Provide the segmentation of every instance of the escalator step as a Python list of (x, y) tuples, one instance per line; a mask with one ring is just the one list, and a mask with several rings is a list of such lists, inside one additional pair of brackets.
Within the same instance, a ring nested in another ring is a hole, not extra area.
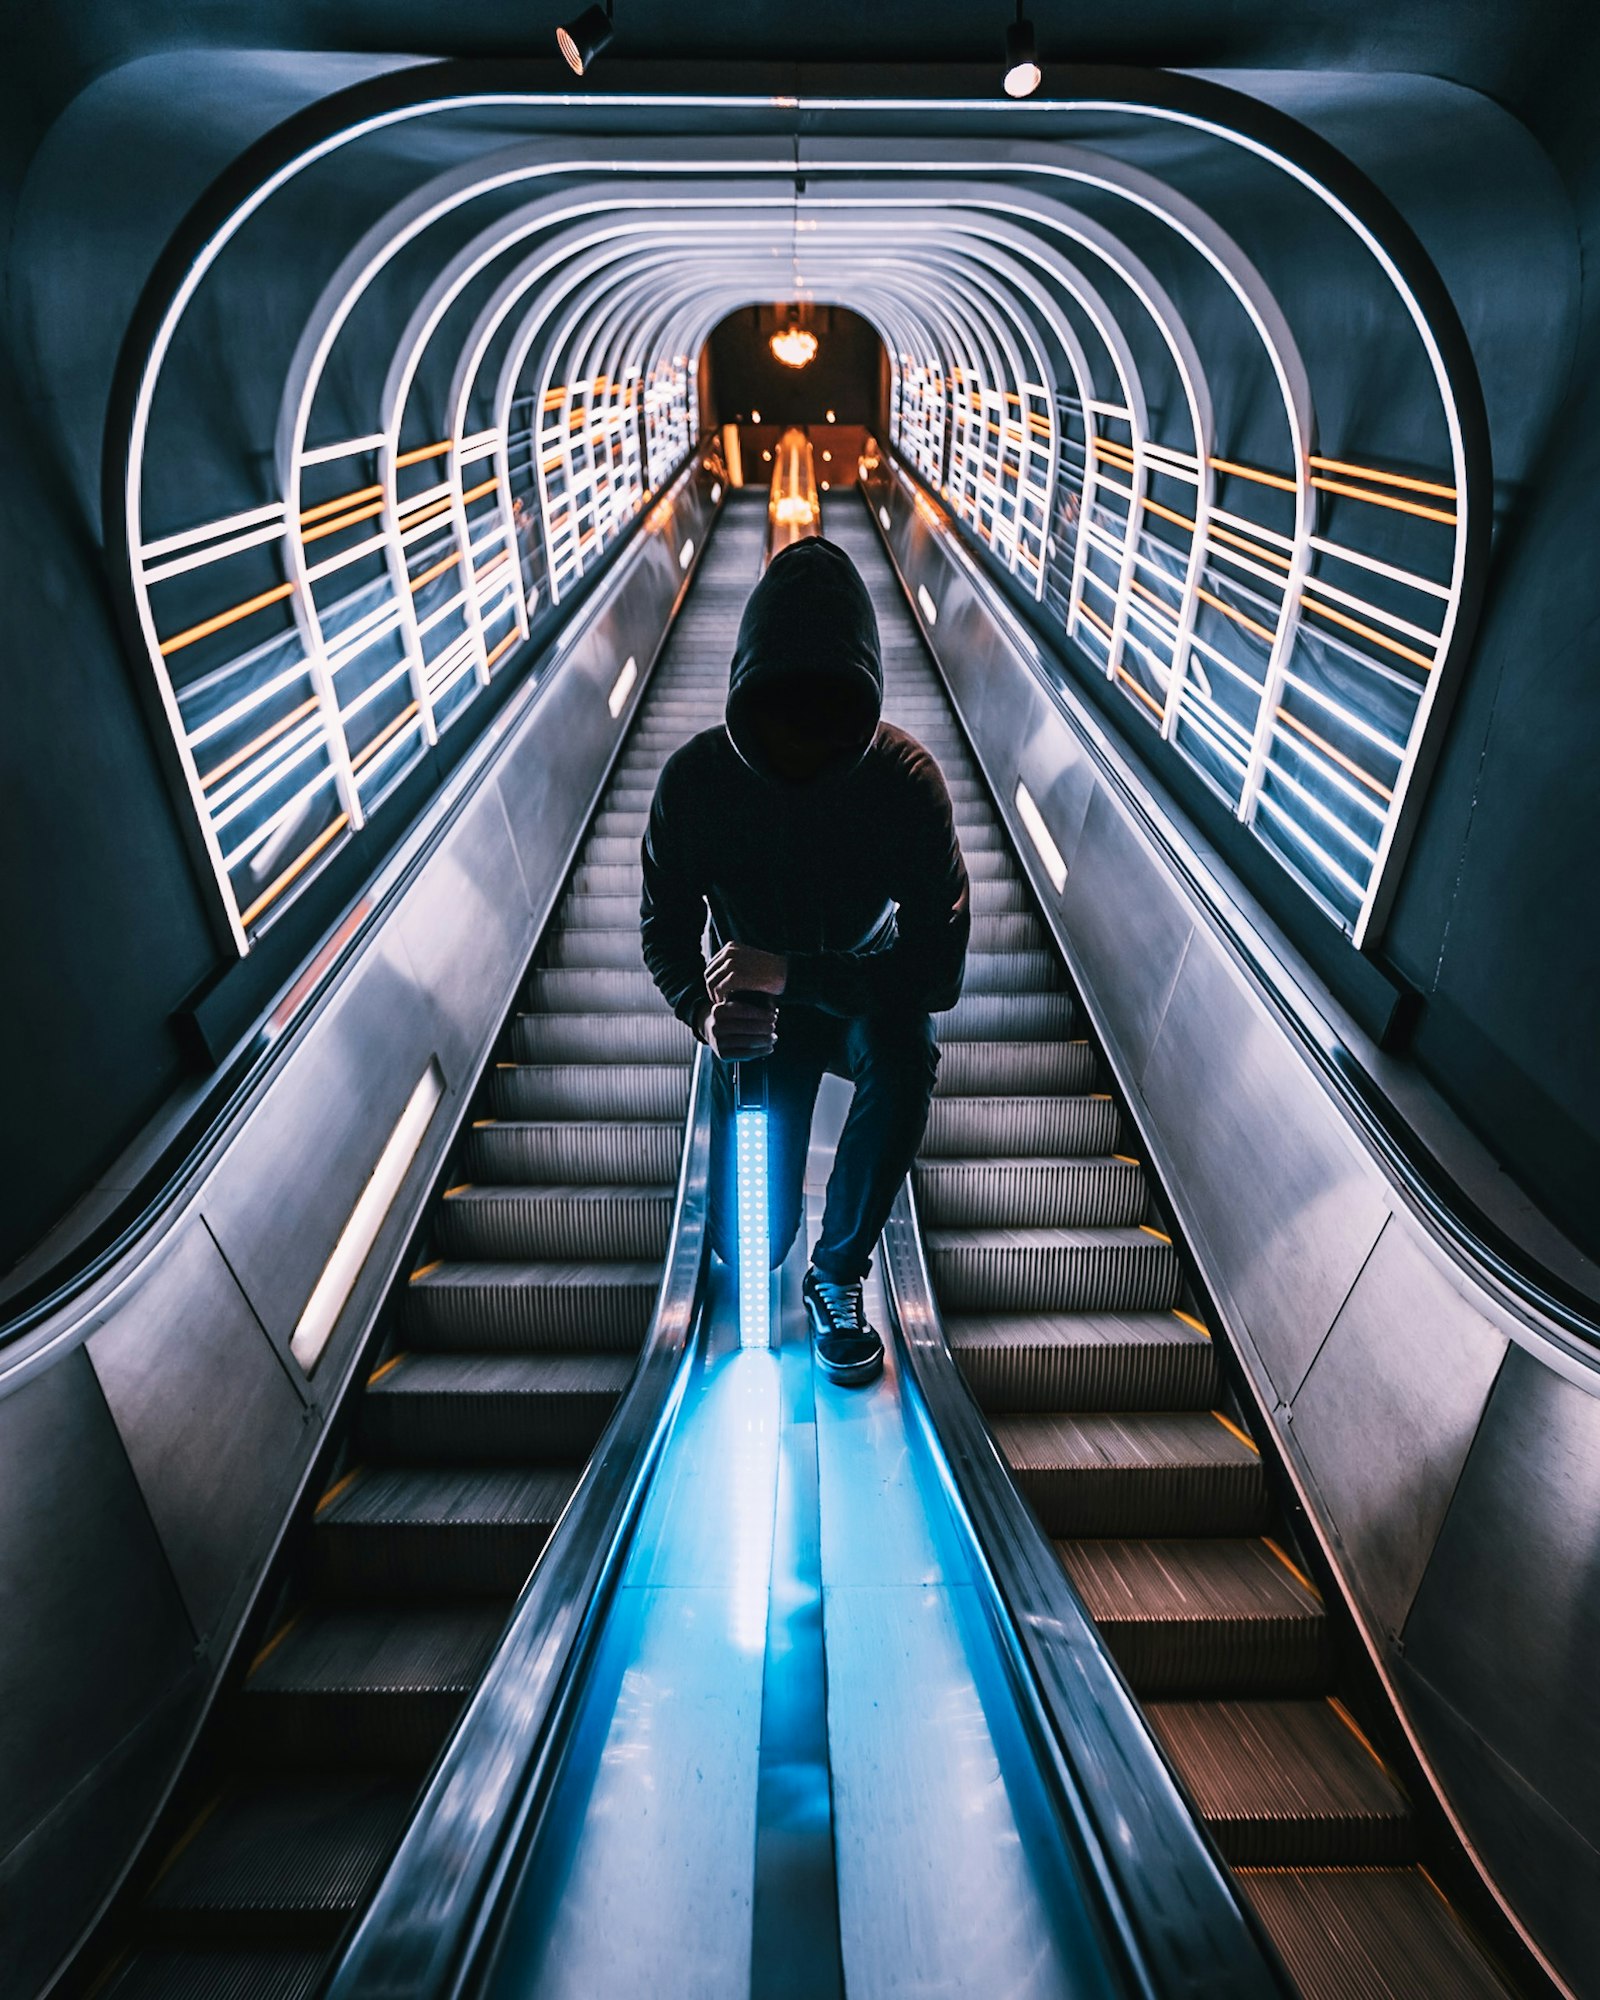
[(448, 1191), (435, 1212), (436, 1244), (446, 1258), (527, 1261), (556, 1257), (604, 1260), (640, 1260), (664, 1256), (669, 1237), (674, 1196), (671, 1186), (557, 1184), (532, 1186), (467, 1185)]
[(153, 1948), (139, 1950), (119, 1969), (110, 1986), (98, 1990), (95, 2000), (308, 2000), (320, 1990), (329, 1959), (326, 1951), (253, 1951), (246, 1949)]
[(1031, 912), (1033, 908), (1032, 895), (1024, 880), (1019, 877), (1001, 881), (973, 881), (971, 889), (971, 907), (974, 913), (985, 915), (1010, 912)]
[(566, 967), (536, 971), (529, 980), (528, 1001), (531, 1012), (541, 1014), (600, 1011), (609, 1014), (635, 1015), (669, 1011), (651, 977), (641, 964), (627, 968)]
[(432, 1759), (480, 1676), (504, 1627), (510, 1604), (472, 1604), (443, 1606), (307, 1608), (268, 1642), (233, 1703), (234, 1744), (244, 1762), (266, 1766), (422, 1768)]
[(683, 1142), (681, 1126), (667, 1121), (582, 1123), (565, 1121), (486, 1120), (475, 1123), (468, 1134), (463, 1156), (464, 1170), (478, 1181), (505, 1184), (524, 1182), (630, 1182), (670, 1188), (676, 1179)]
[(1407, 1800), (1335, 1704), (1327, 1701), (1152, 1702), (1145, 1711), (1225, 1857), (1236, 1865), (1316, 1866), (1406, 1862), (1414, 1858), (1414, 1831)]
[(994, 1097), (1069, 1095), (1090, 1092), (1101, 1076), (1091, 1043), (1082, 1039), (1039, 1042), (958, 1040), (943, 1045), (936, 1089), (941, 1096)]
[(1419, 1868), (1321, 1868), (1313, 1869), (1240, 1869), (1239, 1881), (1286, 1964), (1303, 2000), (1507, 2000), (1509, 1992), (1452, 1914), (1445, 1900)]
[(1005, 1312), (1154, 1311), (1178, 1304), (1182, 1275), (1171, 1243), (1143, 1228), (1056, 1229), (1046, 1228), (930, 1230), (925, 1237), (932, 1274), (941, 1299), (950, 1309), (974, 1308)]
[(986, 1412), (1210, 1410), (1220, 1391), (1213, 1343), (1197, 1327), (1170, 1311), (1156, 1314), (1077, 1314), (1061, 1316), (954, 1316), (945, 1321), (949, 1343), (975, 1396)]
[(313, 1540), (319, 1581), (325, 1591), (358, 1596), (515, 1595), (529, 1575), (576, 1484), (577, 1469), (364, 1467), (336, 1488), (317, 1510)]
[(523, 1121), (564, 1118), (599, 1121), (631, 1121), (676, 1118), (680, 1123), (687, 1110), (691, 1072), (689, 1063), (675, 1060), (658, 1063), (557, 1063), (499, 1064), (490, 1075), (490, 1098), (494, 1111), (505, 1119)]
[(1040, 920), (1032, 914), (1014, 913), (972, 919), (971, 946), (974, 951), (1038, 950), (1046, 946), (1046, 934)]
[(573, 891), (579, 895), (638, 896), (642, 886), (642, 868), (636, 855), (631, 861), (621, 864), (595, 865), (580, 864), (573, 872), (571, 880)]
[[(1114, 1154), (1120, 1137), (1120, 1118), (1114, 1100), (1102, 1093), (1071, 1097), (1035, 1095), (934, 1096), (921, 1150), (924, 1158), (967, 1157), (1076, 1156)], [(954, 1071), (957, 1062), (946, 1048), (944, 1058)], [(1081, 1043), (1062, 1043), (1063, 1048), (1080, 1050)]]
[(639, 898), (637, 894), (581, 895), (569, 893), (563, 900), (558, 911), (558, 920), (562, 926), (577, 929), (605, 929), (625, 932), (637, 941), (639, 933)]
[(374, 1457), (406, 1464), (502, 1465), (513, 1461), (577, 1465), (591, 1453), (629, 1382), (635, 1363), (632, 1354), (410, 1354), (398, 1355), (368, 1386), (358, 1409), (359, 1434), (364, 1448)]
[(641, 965), (641, 953), (638, 926), (636, 920), (630, 928), (556, 928), (547, 935), (540, 955), (547, 967), (593, 968), (611, 967), (633, 971)]
[(145, 1899), (143, 1927), (159, 1935), (238, 1940), (251, 1936), (280, 1945), (334, 1945), (346, 1921), (363, 1903), (376, 1873), (402, 1833), (412, 1802), (412, 1784), (379, 1777), (325, 1778), (318, 1776), (239, 1786), (215, 1801), (185, 1838)]
[(981, 881), (1011, 881), (1019, 878), (1020, 870), (1009, 849), (1001, 847), (977, 847), (964, 852), (968, 875), (974, 883)]
[(661, 1277), (658, 1262), (596, 1263), (552, 1261), (526, 1264), (439, 1263), (414, 1276), (403, 1294), (402, 1325), (413, 1349), (458, 1352), (533, 1352), (557, 1349), (595, 1353), (634, 1353), (645, 1338)]
[(1046, 1529), (1053, 1537), (1148, 1536), (1246, 1536), (1263, 1532), (1268, 1524), (1268, 1499), (1259, 1457), (1210, 1412), (1070, 1413), (997, 1415), (991, 1424), (995, 1439)]
[(920, 1163), (915, 1172), (916, 1197), (924, 1222), (932, 1226), (983, 1227), (1121, 1227), (1141, 1222), (1147, 1206), (1147, 1186), (1138, 1164), (1111, 1156), (1033, 1156), (1022, 1158), (942, 1159)]
[(1041, 949), (1016, 951), (973, 950), (968, 957), (963, 988), (963, 994), (1032, 994), (1058, 992), (1064, 984), (1059, 962), (1053, 952)]
[(678, 1061), (687, 1072), (697, 1044), (690, 1029), (676, 1019), (659, 999), (655, 1009), (648, 1012), (565, 1013), (521, 1014), (515, 1019), (511, 1039), (512, 1054), (521, 1062), (544, 1064), (614, 1062), (630, 1065)]
[(1324, 1692), (1332, 1668), (1322, 1602), (1264, 1539), (1244, 1540), (1215, 1539), (1058, 1541), (1057, 1547), (1070, 1576), (1136, 1693), (1143, 1695), (1279, 1695)]
[[(953, 1009), (939, 1017), (936, 1032), (942, 1039), (1013, 1040), (1067, 1039), (1073, 1033), (1076, 1011), (1072, 995), (1062, 991), (963, 994)], [(983, 889), (1002, 885), (974, 884), (974, 894)]]

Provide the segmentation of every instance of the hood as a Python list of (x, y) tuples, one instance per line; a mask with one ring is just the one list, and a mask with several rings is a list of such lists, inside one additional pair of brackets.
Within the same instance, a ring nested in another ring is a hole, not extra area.
[(728, 734), (743, 761), (764, 777), (775, 776), (759, 740), (763, 716), (793, 703), (801, 690), (807, 711), (839, 719), (842, 746), (819, 776), (837, 776), (854, 767), (865, 753), (881, 714), (883, 681), (880, 643), (875, 611), (863, 580), (845, 550), (818, 536), (793, 543), (774, 556), (745, 606), (733, 658), (725, 717)]

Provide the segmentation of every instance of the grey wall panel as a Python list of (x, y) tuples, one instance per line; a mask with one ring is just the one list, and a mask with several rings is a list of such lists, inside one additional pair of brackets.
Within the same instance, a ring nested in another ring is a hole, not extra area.
[(1351, 1140), (1329, 1119), (1326, 1096), (1299, 1064), (1283, 1060), (1282, 1040), (1210, 940), (1197, 938), (1185, 960), (1141, 1083), (1188, 1228), (1207, 1246), (1207, 1265), (1251, 1338), (1280, 1401), (1290, 1402), (1385, 1223), (1389, 1207), (1365, 1171)]
[(1505, 1333), (1465, 1305), (1458, 1288), (1396, 1222), (1389, 1223), (1368, 1260), (1294, 1400), (1293, 1433), (1315, 1477), (1369, 1608), (1387, 1634), (1400, 1633), (1508, 1345)]
[(203, 1646), (242, 1612), (254, 1572), (265, 1557), (301, 1470), (308, 1438), (303, 1400), (203, 1224), (196, 1218), (176, 1230), (117, 1314), (88, 1341), (88, 1355)]
[(1408, 1663), (1453, 1707), (1468, 1714), (1483, 1739), (1593, 1845), (1600, 1848), (1600, 1703), (1595, 1696), (1600, 1663), (1600, 1398), (1555, 1374), (1519, 1348), (1510, 1354), (1495, 1389), (1404, 1633)]
[(385, 934), (366, 953), (357, 972), (307, 1033), (303, 1047), (252, 1114), (214, 1173), (204, 1195), (203, 1213), (252, 1306), (273, 1338), (286, 1345), (379, 1154), (432, 1055), (433, 1014), (397, 941)]
[(0, 1855), (6, 1855), (162, 1701), (190, 1670), (194, 1631), (86, 1354), (81, 1347), (0, 1401), (0, 1463), (5, 1469), (0, 1536), (0, 1765)]
[[(1533, 1932), (1579, 2000), (1600, 2000), (1600, 1850), (1499, 1756), (1470, 1722), (1443, 1700), (1425, 1680), (1403, 1668), (1401, 1683), (1407, 1708), (1417, 1724), (1424, 1747), (1489, 1873)], [(1543, 1704), (1553, 1744), (1562, 1733), (1548, 1707)]]
[(1076, 867), (1080, 840), (1097, 787), (1094, 771), (1084, 748), (1048, 708), (1041, 693), (1029, 704), (1027, 733), (1017, 757), (1017, 773), (1038, 806), (1070, 872)]
[(1157, 1035), (1192, 934), (1193, 922), (1152, 854), (1100, 790), (1091, 799), (1062, 902), (1063, 913), (1094, 976), (1106, 1026), (1132, 1076), (1141, 1076)]
[[(531, 913), (528, 893), (497, 788), (489, 784), (476, 793), (427, 872), (411, 886), (398, 913), (397, 931), (412, 973), (434, 1019), (428, 1035), (448, 1085), (463, 1088), (472, 1071), (484, 1036), (486, 1003), (504, 996), (526, 959)], [(420, 1075), (428, 1052), (413, 1049), (407, 1094)]]

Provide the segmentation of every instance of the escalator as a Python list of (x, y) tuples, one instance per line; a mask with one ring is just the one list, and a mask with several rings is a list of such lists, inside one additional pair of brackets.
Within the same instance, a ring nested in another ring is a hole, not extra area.
[(1160, 1215), (1157, 1192), (1129, 1140), (1061, 963), (866, 511), (842, 502), (825, 528), (855, 559), (877, 604), (886, 666), (886, 714), (926, 743), (945, 768), (973, 887), (973, 943), (963, 999), (941, 1024), (942, 1070), (914, 1183), (929, 1268), (952, 1352), (999, 1446), (1193, 1802), (1303, 1993), (1324, 2000), (1369, 1996), (1472, 2000), (1509, 1990), (1433, 1884), (1406, 1791), (1343, 1703), (1327, 1611), (1278, 1515), (1246, 1416), (1230, 1412), (1216, 1353)]
[(298, 2000), (320, 1988), (338, 1940), (361, 1909), (411, 1816), (422, 1782), (495, 1649), (510, 1611), (627, 1386), (656, 1301), (671, 1225), (695, 1045), (638, 968), (638, 834), (662, 762), (683, 739), (721, 716), (733, 630), (761, 560), (766, 518), (758, 496), (734, 495), (671, 634), (528, 980), (524, 1009), (509, 1020), (455, 1157), (458, 1179), (434, 1201), (414, 1269), (395, 1288), (382, 1355), (357, 1390), (342, 1457), (304, 1524), (277, 1615), (241, 1678), (221, 1697), (135, 1905), (120, 1916), (116, 1954), (94, 1986), (112, 2000)]

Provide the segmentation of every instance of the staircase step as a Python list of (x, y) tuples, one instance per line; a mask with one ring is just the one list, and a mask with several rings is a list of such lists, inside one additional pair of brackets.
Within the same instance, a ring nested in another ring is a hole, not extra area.
[(1073, 1034), (1076, 1012), (1073, 996), (1065, 991), (1014, 992), (1010, 993), (965, 992), (952, 1009), (937, 1018), (936, 1032), (942, 1042), (963, 1039), (987, 1040), (1036, 1040), (1067, 1039)]
[(470, 1128), (463, 1151), (464, 1171), (479, 1182), (624, 1182), (671, 1187), (675, 1181), (683, 1148), (682, 1124), (669, 1121), (607, 1122), (479, 1120)]
[(1081, 1039), (1038, 1042), (959, 1040), (942, 1045), (937, 1091), (940, 1096), (1045, 1096), (1089, 1094), (1100, 1080), (1099, 1064), (1090, 1042)]
[(614, 1260), (658, 1259), (666, 1253), (675, 1192), (670, 1186), (567, 1184), (527, 1186), (466, 1184), (446, 1192), (433, 1217), (437, 1246), (447, 1259), (532, 1261), (546, 1258)]
[(365, 1597), (516, 1595), (531, 1572), (576, 1484), (577, 1469), (367, 1467), (340, 1483), (317, 1509), (313, 1538), (319, 1583), (325, 1593)]
[[(1011, 912), (1033, 913), (1035, 907), (1031, 891), (1023, 878), (1019, 876), (1013, 879), (974, 881), (971, 886), (971, 907), (974, 915), (990, 915)], [(961, 823), (958, 815), (958, 831)]]
[(490, 1074), (489, 1098), (493, 1110), (502, 1118), (519, 1122), (563, 1118), (603, 1121), (678, 1120), (678, 1130), (687, 1111), (691, 1074), (690, 1063), (676, 1059), (658, 1063), (500, 1063)]
[(377, 1875), (401, 1835), (413, 1804), (414, 1784), (380, 1776), (307, 1776), (239, 1784), (208, 1804), (159, 1875), (143, 1904), (141, 1929), (162, 1936), (239, 1941), (254, 1937), (277, 1945), (333, 1945), (351, 1916), (363, 1906)]
[(1140, 1223), (1147, 1208), (1147, 1187), (1138, 1163), (1109, 1156), (1036, 1156), (1017, 1158), (943, 1158), (921, 1162), (915, 1170), (916, 1201), (925, 1224), (933, 1226), (1024, 1228), (1119, 1227)]
[(556, 928), (547, 933), (540, 953), (547, 967), (594, 968), (609, 967), (631, 971), (640, 969), (641, 949), (636, 912), (633, 924), (625, 928)]
[(615, 1354), (636, 1352), (647, 1332), (661, 1280), (657, 1261), (599, 1264), (582, 1262), (456, 1263), (442, 1261), (415, 1273), (402, 1296), (400, 1321), (412, 1352), (521, 1353), (557, 1350)]
[(527, 997), (530, 1011), (536, 1014), (594, 1013), (633, 1015), (669, 1012), (650, 974), (639, 964), (625, 968), (564, 967), (535, 971), (530, 977)]
[(950, 1311), (972, 1308), (1005, 1312), (1154, 1311), (1177, 1305), (1182, 1279), (1175, 1251), (1169, 1241), (1143, 1228), (992, 1228), (930, 1231), (925, 1235), (931, 1271), (940, 1300)]
[(1316, 1693), (1327, 1689), (1332, 1665), (1323, 1606), (1319, 1597), (1267, 1540), (1257, 1539), (1063, 1540), (1056, 1543), (1064, 1565), (1135, 1692), (1141, 1695), (1287, 1695)]
[(118, 1969), (111, 1984), (96, 1991), (96, 2000), (310, 2000), (321, 1992), (328, 1970), (329, 1952), (325, 1949), (206, 1948), (198, 1946), (153, 1946), (135, 1951)]
[(537, 1354), (405, 1353), (370, 1380), (358, 1409), (358, 1427), (364, 1450), (375, 1459), (408, 1464), (582, 1464), (597, 1443), (631, 1378), (635, 1364), (633, 1355), (580, 1352)]
[(1038, 917), (1030, 913), (1013, 913), (973, 918), (971, 932), (971, 946), (976, 951), (1044, 950), (1048, 942), (1046, 930)]
[(697, 1047), (692, 1031), (676, 1019), (659, 999), (656, 1009), (646, 1012), (518, 1014), (512, 1028), (511, 1052), (519, 1062), (543, 1064), (564, 1063), (589, 1064), (608, 1061), (633, 1065), (677, 1061), (687, 1071)]
[(1415, 1830), (1405, 1796), (1336, 1704), (1326, 1701), (1150, 1702), (1145, 1711), (1225, 1857), (1235, 1865), (1310, 1866), (1407, 1862), (1415, 1857)]
[(241, 1759), (257, 1766), (404, 1768), (419, 1772), (434, 1758), (490, 1657), (504, 1627), (509, 1605), (456, 1604), (444, 1606), (306, 1608), (267, 1642), (232, 1705), (233, 1740)]
[(1121, 1537), (1251, 1536), (1268, 1527), (1268, 1499), (1259, 1456), (1211, 1412), (1073, 1413), (999, 1415), (990, 1420), (995, 1440), (1050, 1535), (1060, 1538)]
[(963, 988), (963, 994), (1003, 994), (1014, 995), (1056, 992), (1064, 988), (1064, 980), (1060, 964), (1054, 952), (1042, 949), (1013, 951), (971, 950), (967, 960)]
[[(934, 1096), (922, 1145), (922, 1158), (1104, 1155), (1116, 1152), (1122, 1127), (1117, 1107), (1110, 1095), (1094, 1093), (1077, 1096), (1012, 1095)], [(942, 1052), (941, 1073), (948, 1061), (953, 1074), (957, 1064), (948, 1045)], [(1082, 1044), (1064, 1042), (1063, 1048), (1080, 1049)]]
[(1302, 2000), (1467, 2000), (1509, 2000), (1511, 1989), (1498, 1978), (1431, 1881), (1417, 1868), (1241, 1868), (1238, 1881), (1281, 1955)]
[(1199, 1328), (1173, 1311), (1151, 1314), (1083, 1313), (1059, 1316), (1013, 1315), (948, 1317), (944, 1323), (951, 1349), (978, 1402), (987, 1411), (1022, 1412), (1075, 1411), (1210, 1410), (1220, 1391), (1213, 1344)]

